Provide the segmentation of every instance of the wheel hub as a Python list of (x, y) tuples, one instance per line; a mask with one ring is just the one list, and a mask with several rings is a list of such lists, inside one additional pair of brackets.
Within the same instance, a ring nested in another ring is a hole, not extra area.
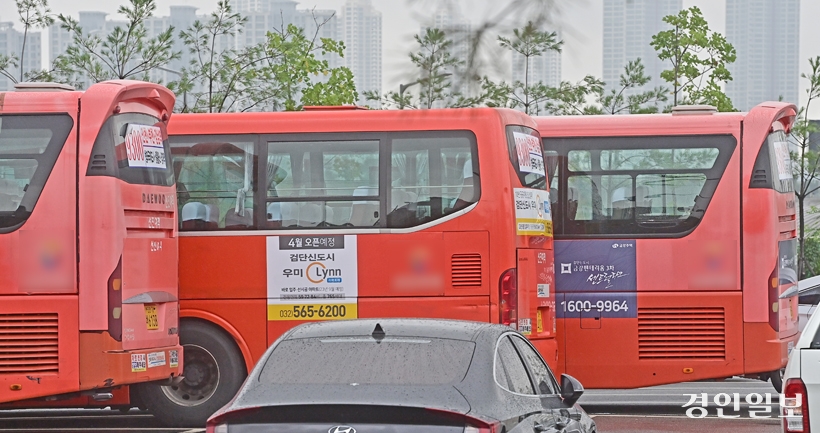
[(219, 383), (220, 373), (214, 356), (206, 349), (197, 345), (183, 345), (183, 358), (185, 365), (183, 370), (184, 380), (178, 384), (162, 387), (163, 393), (172, 401), (181, 406), (195, 406), (205, 403), (214, 393)]

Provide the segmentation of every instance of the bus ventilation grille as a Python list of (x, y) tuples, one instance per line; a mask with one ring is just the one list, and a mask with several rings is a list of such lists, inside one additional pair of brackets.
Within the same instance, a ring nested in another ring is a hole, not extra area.
[(33, 314), (0, 314), (0, 374), (57, 373), (59, 364), (58, 343), (58, 313), (35, 313)]
[(723, 307), (695, 308), (679, 307), (675, 308), (638, 308), (638, 341), (639, 359), (725, 359), (726, 346), (725, 341), (725, 313)]
[(453, 287), (459, 287), (482, 286), (482, 262), (480, 254), (454, 254), (451, 259), (451, 275)]
[(769, 184), (767, 171), (759, 169), (758, 170), (754, 170), (751, 183), (751, 187), (764, 188), (768, 186)]

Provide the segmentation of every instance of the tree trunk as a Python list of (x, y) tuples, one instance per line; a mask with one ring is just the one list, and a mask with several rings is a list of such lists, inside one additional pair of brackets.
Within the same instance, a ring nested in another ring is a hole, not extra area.
[(798, 271), (799, 279), (803, 279), (805, 276), (805, 245), (804, 230), (805, 226), (804, 215), (804, 203), (805, 197), (802, 193), (797, 199), (798, 203), (799, 227), (798, 234), (799, 250)]
[(20, 76), (19, 81), (21, 82), (23, 81), (24, 73), (24, 66), (25, 52), (27, 36), (28, 26), (26, 25), (24, 29), (24, 33), (20, 60)]

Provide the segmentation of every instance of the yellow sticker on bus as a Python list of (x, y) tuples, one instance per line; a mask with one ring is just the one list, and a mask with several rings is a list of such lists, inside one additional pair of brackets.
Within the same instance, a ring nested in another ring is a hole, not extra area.
[(268, 304), (268, 321), (314, 321), (333, 320), (354, 319), (358, 318), (358, 309), (356, 303), (323, 303), (319, 304)]
[(145, 304), (144, 306), (146, 319), (146, 326), (148, 330), (155, 330), (159, 329), (158, 316), (158, 311), (156, 305)]

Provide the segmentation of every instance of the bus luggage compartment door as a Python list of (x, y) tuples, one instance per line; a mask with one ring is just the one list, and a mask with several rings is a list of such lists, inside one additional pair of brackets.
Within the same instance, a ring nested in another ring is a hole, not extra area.
[(178, 343), (178, 239), (174, 235), (174, 220), (172, 212), (133, 211), (126, 210), (126, 224), (128, 235), (124, 241), (122, 264), (122, 341), (124, 350), (173, 346)]

